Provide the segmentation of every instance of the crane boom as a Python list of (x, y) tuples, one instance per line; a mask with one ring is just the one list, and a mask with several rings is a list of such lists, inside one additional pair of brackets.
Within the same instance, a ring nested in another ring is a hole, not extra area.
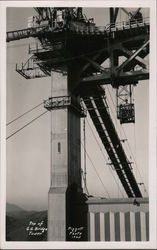
[(40, 27), (37, 27), (24, 29), (13, 31), (12, 31), (7, 32), (6, 36), (7, 34), (6, 40), (7, 42), (23, 39), (31, 37), (35, 37), (39, 36), (39, 35), (44, 33), (48, 26), (44, 26)]

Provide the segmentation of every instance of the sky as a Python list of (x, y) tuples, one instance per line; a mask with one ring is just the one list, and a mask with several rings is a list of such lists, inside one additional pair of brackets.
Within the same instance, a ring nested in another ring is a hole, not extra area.
[[(50, 185), (50, 112), (38, 119), (33, 123), (22, 130), (7, 140), (7, 201), (29, 210), (40, 210), (47, 209), (48, 196), (48, 192)], [(149, 81), (141, 81), (134, 89), (134, 96), (136, 120), (135, 124), (128, 124), (120, 125), (116, 117), (116, 106), (115, 108), (116, 98), (115, 91), (111, 86), (105, 87), (111, 114), (121, 139), (129, 139), (123, 145), (129, 159), (137, 163), (133, 165), (133, 171), (138, 183), (143, 181), (145, 185), (140, 186), (143, 196), (148, 196), (148, 147), (149, 95)], [(31, 38), (18, 41), (11, 42), (7, 44), (7, 123), (26, 111), (42, 102), (50, 96), (51, 82), (50, 77), (38, 79), (27, 80), (17, 73), (15, 70), (16, 63), (21, 63), (26, 61), (28, 57), (28, 44), (35, 41)], [(89, 193), (92, 195), (101, 197), (114, 198), (126, 197), (125, 193), (115, 173), (107, 163), (109, 163), (108, 158), (100, 140), (99, 139), (88, 114), (86, 122), (86, 149), (90, 157), (90, 161), (87, 156), (87, 185)], [(27, 21), (28, 17), (37, 14), (33, 8), (9, 8), (7, 11), (7, 31), (27, 28)], [(7, 126), (7, 137), (13, 133), (30, 121), (45, 111), (42, 105), (17, 121)], [(87, 8), (83, 10), (87, 17), (94, 17), (96, 25), (106, 25), (109, 21), (109, 9), (97, 8)], [(126, 20), (127, 16), (121, 11), (118, 17), (118, 21)], [(143, 10), (144, 15), (148, 17), (149, 14), (147, 9)], [(82, 169), (84, 162), (82, 156)], [(98, 146), (96, 140), (100, 143)]]

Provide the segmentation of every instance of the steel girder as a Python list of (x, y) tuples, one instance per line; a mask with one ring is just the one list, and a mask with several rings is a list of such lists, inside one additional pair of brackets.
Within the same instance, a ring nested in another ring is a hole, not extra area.
[[(125, 85), (133, 83), (137, 83), (141, 80), (145, 80), (149, 78), (149, 67), (148, 62), (146, 57), (149, 53), (149, 35), (145, 34), (140, 36), (139, 35), (132, 40), (132, 42), (128, 39), (126, 39), (119, 41), (110, 42), (108, 47), (100, 52), (92, 56), (94, 57), (84, 57), (84, 60), (86, 60), (86, 63), (83, 69), (82, 78), (82, 83), (87, 83), (95, 84), (93, 83), (102, 84), (112, 84), (112, 86), (117, 88), (120, 85)], [(107, 68), (105, 68), (101, 65), (109, 58), (109, 64)], [(104, 58), (103, 60), (102, 54), (104, 54)]]

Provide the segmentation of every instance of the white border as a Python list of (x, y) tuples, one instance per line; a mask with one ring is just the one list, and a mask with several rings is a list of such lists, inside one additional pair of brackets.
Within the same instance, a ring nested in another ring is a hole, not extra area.
[[(1, 231), (0, 246), (1, 249), (68, 249), (81, 249), (79, 248), (88, 249), (112, 249), (110, 248), (119, 249), (156, 249), (157, 247), (156, 214), (157, 209), (156, 200), (157, 193), (156, 192), (157, 187), (156, 178), (156, 85), (157, 81), (156, 76), (156, 27), (156, 0), (120, 0), (118, 1), (114, 0), (107, 1), (1, 1), (0, 4), (0, 70), (1, 96), (1, 165), (1, 223), (0, 227)], [(48, 7), (63, 6), (69, 7), (73, 5), (83, 7), (146, 7), (150, 7), (150, 23), (151, 31), (150, 54), (150, 72), (149, 117), (149, 172), (149, 190), (150, 198), (149, 196), (150, 204), (150, 242), (77, 242), (10, 242), (6, 242), (4, 237), (5, 227), (5, 206), (6, 190), (5, 186), (6, 182), (6, 139), (6, 130), (5, 126), (6, 122), (6, 46), (5, 42), (6, 36), (6, 7), (29, 7), (36, 6), (40, 7), (44, 6)]]

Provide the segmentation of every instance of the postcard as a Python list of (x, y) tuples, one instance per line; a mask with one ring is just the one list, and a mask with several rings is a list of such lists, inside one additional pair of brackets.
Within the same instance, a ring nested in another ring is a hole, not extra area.
[(156, 249), (157, 245), (156, 236), (156, 85), (156, 1), (150, 0), (128, 1), (0, 1), (0, 45), (1, 117), (1, 234), (0, 242), (3, 249)]

